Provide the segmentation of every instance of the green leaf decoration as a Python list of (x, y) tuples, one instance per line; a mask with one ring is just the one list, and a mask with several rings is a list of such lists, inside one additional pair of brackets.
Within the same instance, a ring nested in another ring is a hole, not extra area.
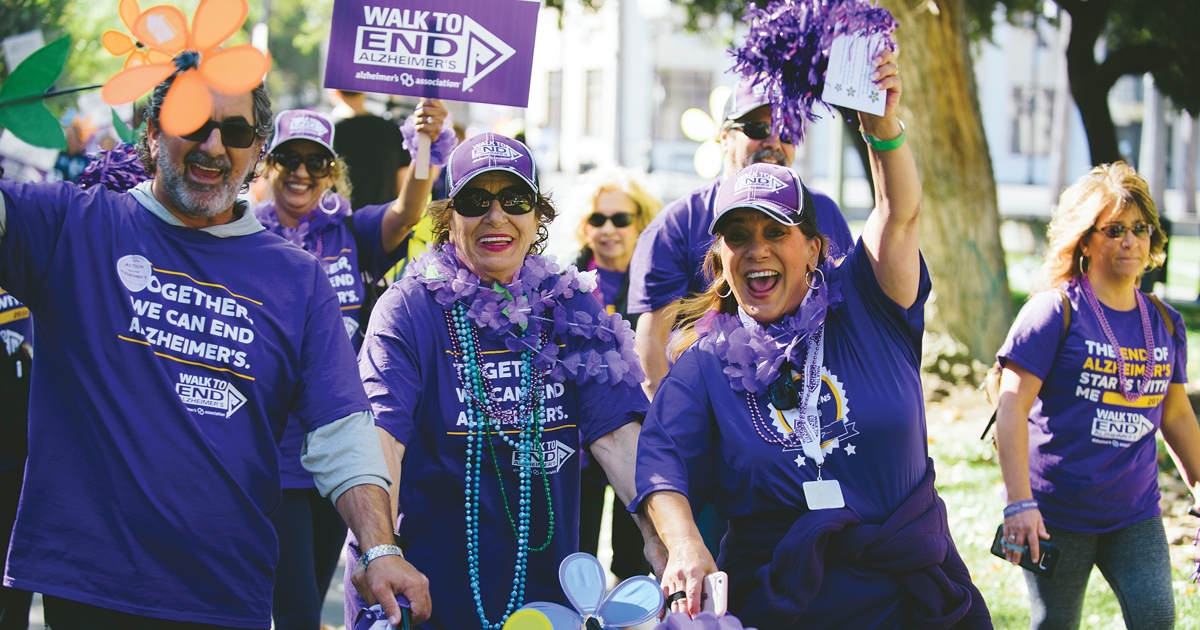
[(497, 281), (494, 281), (493, 289), (497, 292), (503, 294), (510, 302), (514, 300), (514, 298), (507, 288), (501, 284)]
[(63, 150), (67, 148), (65, 135), (57, 119), (49, 112), (40, 98), (26, 102), (10, 103), (42, 95), (50, 88), (62, 73), (70, 50), (70, 36), (65, 36), (37, 50), (13, 70), (0, 88), (0, 126), (7, 129), (20, 139), (34, 146)]
[(40, 147), (63, 150), (67, 150), (67, 142), (62, 128), (58, 120), (47, 110), (41, 100), (27, 102), (0, 107), (0, 126), (12, 132), (15, 136), (29, 144)]
[(4, 102), (41, 94), (48, 90), (62, 73), (70, 50), (70, 36), (65, 36), (44, 46), (32, 54), (13, 70), (0, 88), (0, 105)]
[(137, 132), (129, 128), (120, 117), (114, 107), (112, 110), (112, 123), (115, 131), (120, 139), (127, 144), (134, 144), (137, 137)]

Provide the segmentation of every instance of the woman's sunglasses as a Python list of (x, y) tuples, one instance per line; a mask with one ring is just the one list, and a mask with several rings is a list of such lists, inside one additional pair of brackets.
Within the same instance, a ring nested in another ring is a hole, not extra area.
[[(764, 140), (771, 136), (771, 123), (758, 121), (742, 122), (732, 124), (729, 128), (739, 130), (749, 138), (755, 140)], [(791, 139), (789, 134), (784, 130), (780, 135), (781, 142), (791, 145)]]
[(776, 410), (783, 411), (795, 409), (799, 406), (799, 395), (793, 381), (792, 371), (793, 366), (790, 362), (786, 362), (781, 366), (779, 376), (769, 385), (768, 392), (772, 404)]
[(314, 153), (305, 156), (290, 150), (278, 150), (271, 154), (272, 161), (277, 165), (288, 171), (296, 171), (303, 162), (309, 175), (315, 177), (323, 177), (328, 175), (333, 161), (331, 157)]
[(1146, 238), (1152, 235), (1154, 228), (1151, 224), (1139, 222), (1130, 228), (1122, 224), (1112, 224), (1094, 228), (1098, 231), (1113, 239), (1122, 239), (1127, 231), (1132, 231), (1135, 237), (1142, 238)]
[(634, 222), (635, 218), (633, 214), (625, 212), (619, 212), (612, 215), (606, 215), (596, 212), (588, 216), (587, 223), (592, 226), (598, 228), (603, 226), (610, 220), (615, 228), (623, 228), (629, 226)]
[(465, 217), (479, 217), (488, 213), (493, 200), (499, 201), (502, 210), (509, 215), (523, 215), (532, 211), (535, 203), (536, 194), (523, 185), (505, 188), (494, 194), (483, 189), (477, 188), (466, 188), (452, 198), (452, 206), (458, 214)]
[(225, 146), (231, 148), (248, 148), (253, 145), (257, 137), (257, 128), (244, 121), (228, 120), (220, 122), (210, 120), (197, 130), (181, 137), (192, 142), (205, 142), (210, 136), (214, 129), (220, 129), (221, 142)]

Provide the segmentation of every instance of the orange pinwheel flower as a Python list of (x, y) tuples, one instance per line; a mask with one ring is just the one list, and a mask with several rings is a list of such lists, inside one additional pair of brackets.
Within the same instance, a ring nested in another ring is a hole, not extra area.
[[(176, 7), (165, 5), (156, 6), (138, 14), (130, 27), (133, 38), (148, 48), (144, 60), (132, 63), (127, 59), (125, 68), (107, 81), (102, 91), (102, 97), (110, 106), (132, 102), (178, 71), (177, 75), (164, 100), (160, 115), (161, 128), (169, 134), (182, 136), (197, 130), (210, 119), (212, 111), (211, 91), (231, 95), (249, 93), (261, 82), (269, 67), (269, 57), (249, 44), (219, 49), (220, 45), (237, 31), (246, 19), (248, 8), (245, 0), (201, 0), (193, 18), (190, 33), (185, 15)], [(121, 3), (122, 19), (127, 21), (139, 9), (135, 0)]]
[[(171, 61), (171, 57), (161, 52), (147, 48), (142, 44), (128, 35), (115, 30), (107, 30), (102, 34), (101, 41), (106, 50), (115, 56), (128, 55), (124, 64), (125, 69), (151, 63), (167, 63)], [(119, 7), (120, 16), (127, 29), (132, 33), (135, 24), (141, 13), (137, 0), (121, 0)]]

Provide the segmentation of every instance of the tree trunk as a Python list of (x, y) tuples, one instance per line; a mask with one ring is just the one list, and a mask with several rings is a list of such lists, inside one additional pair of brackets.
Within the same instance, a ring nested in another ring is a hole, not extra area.
[(901, 117), (907, 121), (907, 140), (913, 147), (922, 181), (921, 248), (932, 277), (936, 300), (931, 329), (947, 333), (968, 347), (972, 357), (990, 364), (1008, 332), (1013, 312), (1000, 236), (995, 182), (980, 112), (967, 40), (964, 0), (938, 0), (939, 14), (932, 14), (924, 3), (914, 10), (915, 1), (881, 0), (902, 25), (897, 32), (904, 89)]
[[(1068, 72), (1072, 95), (1079, 109), (1088, 140), (1091, 161), (1094, 165), (1114, 162), (1121, 159), (1114, 126), (1108, 102), (1108, 94), (1115, 82), (1115, 76), (1110, 79), (1103, 77), (1095, 58), (1095, 46), (1108, 18), (1108, 2), (1098, 2), (1095, 7), (1089, 6), (1080, 10), (1071, 11), (1072, 29), (1067, 51)], [(1073, 5), (1066, 3), (1065, 9)]]

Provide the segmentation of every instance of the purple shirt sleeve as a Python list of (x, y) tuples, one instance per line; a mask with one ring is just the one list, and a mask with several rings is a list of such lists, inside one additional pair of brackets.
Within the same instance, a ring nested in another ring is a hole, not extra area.
[(382, 241), (382, 223), (390, 203), (365, 206), (355, 211), (351, 218), (354, 224), (360, 267), (374, 279), (379, 279), (405, 256), (408, 250), (408, 245), (412, 235), (411, 231), (394, 250), (385, 253)]
[[(601, 383), (591, 380), (577, 388), (579, 414), (579, 428), (584, 446), (588, 447), (596, 440), (628, 423), (640, 421), (647, 413), (648, 402), (641, 387), (625, 384)], [(593, 294), (578, 294), (566, 302), (567, 310), (581, 310), (592, 313), (597, 319), (608, 318), (607, 312)], [(590, 346), (600, 354), (612, 349), (613, 343), (597, 337), (577, 343), (578, 337), (567, 336), (568, 352)]]
[(7, 180), (0, 180), (0, 193), (3, 193), (6, 211), (6, 233), (0, 245), (0, 285), (27, 305), (36, 308), (39, 303), (37, 297), (48, 266), (56, 248), (56, 244), (71, 207), (90, 208), (91, 204), (81, 203), (73, 204), (72, 200), (86, 195), (105, 194), (107, 190), (100, 186), (87, 193), (71, 183), (61, 182), (45, 184), (20, 184)]
[(709, 501), (714, 489), (714, 455), (713, 424), (709, 395), (701, 370), (695, 344), (681, 354), (659, 386), (639, 438), (635, 483), (637, 493), (628, 510), (635, 513), (650, 494), (663, 490), (678, 492), (688, 498), (695, 516)]
[[(404, 289), (424, 291), (423, 287), (410, 288), (408, 282), (401, 281), (385, 292), (373, 311), (359, 359), (359, 372), (375, 417), (376, 425), (386, 430), (401, 444), (407, 445), (412, 437), (416, 427), (414, 415), (420, 401), (423, 377), (412, 325), (416, 317), (425, 322), (424, 317), (411, 311)], [(441, 334), (435, 323), (427, 334)]]
[(1058, 290), (1046, 290), (1032, 296), (1019, 313), (1005, 342), (997, 354), (998, 359), (1002, 366), (1011, 360), (1044, 382), (1047, 378), (1062, 344), (1063, 322), (1063, 310), (1061, 294)]
[(629, 270), (630, 278), (627, 310), (631, 315), (654, 311), (686, 295), (693, 272), (688, 266), (689, 230), (684, 223), (693, 212), (690, 202), (694, 196), (687, 196), (668, 204), (639, 236)]
[(1168, 313), (1174, 323), (1174, 333), (1173, 337), (1174, 347), (1174, 362), (1172, 369), (1171, 383), (1186, 384), (1188, 380), (1187, 375), (1187, 355), (1188, 349), (1185, 324), (1180, 313), (1168, 305)]

